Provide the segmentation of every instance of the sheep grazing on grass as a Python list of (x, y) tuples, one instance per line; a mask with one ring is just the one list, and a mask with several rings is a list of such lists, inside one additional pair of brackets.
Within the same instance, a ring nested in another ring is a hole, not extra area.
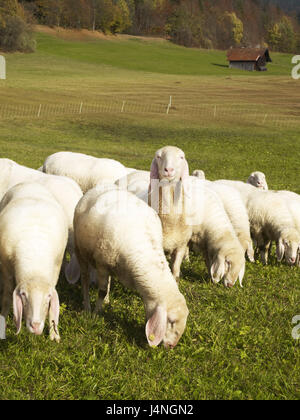
[(166, 348), (173, 348), (177, 343), (185, 329), (188, 311), (184, 297), (180, 292), (170, 270), (164, 254), (162, 245), (163, 241), (161, 223), (156, 213), (144, 202), (125, 190), (120, 190), (116, 187), (104, 192), (95, 188), (86, 193), (77, 206), (74, 218), (74, 227), (76, 251), (81, 270), (81, 277), (85, 310), (90, 311), (88, 268), (89, 263), (97, 270), (97, 275), (99, 291), (95, 311), (101, 311), (103, 301), (107, 293), (110, 274), (115, 274), (124, 286), (135, 289), (143, 299), (146, 315), (146, 335), (149, 345), (156, 347), (162, 340)]
[(150, 178), (150, 173), (149, 171), (139, 170), (134, 171), (136, 172), (132, 172), (116, 181), (115, 184), (121, 188), (125, 189), (130, 192), (138, 196), (138, 195), (142, 193), (142, 194), (148, 189)]
[[(193, 233), (191, 241), (194, 251), (200, 251), (204, 256), (208, 271), (214, 283), (224, 280), (225, 286), (232, 287), (238, 278), (241, 286), (245, 270), (245, 246), (243, 247), (240, 242), (218, 194), (205, 181), (203, 191), (199, 190), (201, 194), (201, 199), (198, 203), (198, 224), (194, 224), (193, 229)], [(194, 183), (198, 182), (203, 185), (203, 181), (194, 178)]]
[(277, 258), (280, 262), (284, 256), (289, 265), (295, 264), (300, 244), (300, 233), (297, 229), (294, 218), (284, 197), (271, 191), (263, 191), (254, 193), (249, 196), (247, 203), (247, 207), (250, 223), (252, 236), (260, 250), (262, 260), (265, 265), (268, 261), (268, 251), (272, 240), (275, 241), (277, 246)]
[(235, 189), (226, 185), (223, 185), (213, 182), (206, 181), (205, 184), (208, 188), (212, 189), (219, 197), (221, 200), (228, 217), (241, 244), (250, 261), (254, 263), (254, 253), (250, 231), (250, 225), (247, 210), (245, 205), (238, 191)]
[(3, 289), (1, 313), (2, 333), (1, 339), (5, 339), (5, 320), (9, 312), (12, 298), (13, 298), (13, 311), (18, 334), (21, 328), (23, 310), (25, 316), (27, 329), (32, 333), (39, 335), (43, 332), (46, 315), (49, 314), (50, 339), (58, 342), (60, 338), (58, 330), (59, 308), (59, 300), (56, 287), (68, 237), (68, 228), (65, 214), (61, 206), (47, 189), (38, 183), (21, 183), (11, 188), (3, 197), (0, 204), (0, 264)]
[(67, 264), (65, 261), (65, 274), (68, 281), (72, 283), (76, 282), (80, 278), (79, 266), (74, 251), (73, 224), (74, 211), (77, 204), (83, 194), (80, 188), (76, 182), (68, 177), (45, 174), (37, 170), (20, 165), (13, 161), (8, 159), (0, 159), (0, 171), (1, 175), (0, 184), (0, 200), (8, 189), (17, 184), (23, 182), (37, 182), (43, 185), (53, 194), (56, 199), (62, 206), (65, 212), (68, 222), (68, 228), (69, 232), (67, 250), (71, 257), (71, 261)]
[(71, 178), (76, 181), (84, 193), (93, 188), (99, 183), (104, 183), (112, 184), (121, 177), (126, 176), (128, 172), (124, 165), (117, 161), (112, 159), (102, 158), (97, 158), (86, 154), (70, 152), (57, 152), (47, 157), (43, 166), (43, 172), (49, 174), (66, 176)]
[(268, 186), (264, 172), (256, 171), (251, 173), (247, 180), (247, 183), (259, 189), (266, 190), (268, 190)]

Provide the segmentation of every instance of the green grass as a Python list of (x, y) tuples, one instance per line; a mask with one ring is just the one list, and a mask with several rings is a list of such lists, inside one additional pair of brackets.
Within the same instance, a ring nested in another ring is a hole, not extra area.
[[(292, 338), (292, 318), (300, 313), (299, 269), (277, 263), (273, 254), (268, 266), (247, 263), (243, 289), (237, 285), (228, 291), (222, 284), (215, 286), (210, 282), (202, 258), (192, 254), (190, 263), (183, 263), (180, 289), (185, 296), (190, 312), (186, 330), (175, 350), (167, 351), (161, 346), (153, 350), (146, 343), (143, 303), (138, 295), (122, 287), (116, 280), (113, 284), (110, 304), (105, 307), (103, 316), (95, 318), (83, 314), (80, 284), (71, 286), (60, 276), (58, 287), (61, 304), (60, 331), (62, 342), (58, 344), (49, 341), (47, 327), (41, 337), (31, 336), (24, 326), (17, 337), (11, 314), (8, 320), (7, 340), (0, 342), (0, 399), (300, 399), (300, 343)], [(270, 188), (287, 188), (300, 193), (299, 178), (300, 145), (299, 130), (257, 126), (241, 122), (200, 121), (195, 116), (120, 114), (105, 113), (92, 116), (51, 118), (38, 120), (22, 119), (1, 120), (0, 141), (1, 156), (37, 169), (48, 154), (61, 150), (72, 150), (97, 156), (114, 158), (131, 167), (148, 169), (156, 149), (167, 144), (177, 145), (185, 151), (191, 169), (202, 168), (210, 179), (227, 178), (244, 180), (253, 169), (265, 171)], [(111, 56), (108, 42), (73, 43), (39, 35), (38, 53), (30, 55), (13, 54), (8, 57), (12, 75), (0, 88), (2, 101), (31, 101), (28, 92), (36, 99), (50, 100), (82, 96), (94, 98), (95, 86), (107, 94), (120, 91), (130, 94), (128, 86), (134, 88), (132, 95), (138, 96), (139, 89), (159, 97), (162, 86), (173, 87), (180, 98), (190, 97), (195, 104), (201, 95), (192, 91), (206, 83), (208, 90), (223, 102), (239, 99), (238, 91), (228, 94), (227, 75), (192, 75), (195, 68), (190, 62), (180, 80), (181, 84), (174, 87), (177, 76), (173, 71), (186, 55), (202, 55), (196, 50), (190, 50), (167, 44), (144, 45), (142, 41), (125, 41), (124, 51), (116, 41), (111, 42)], [(230, 80), (230, 87), (235, 84), (255, 87), (251, 80), (257, 80), (262, 98), (268, 101), (268, 92), (272, 91), (274, 102), (290, 101), (285, 95), (285, 88), (295, 91), (296, 82), (275, 75), (262, 81), (247, 74)], [(136, 64), (141, 57), (143, 69), (129, 69), (125, 57), (118, 58), (130, 45), (134, 45)], [(93, 61), (93, 48), (103, 45), (107, 62), (104, 66), (99, 56)], [(162, 64), (154, 57), (155, 48), (159, 52), (169, 51), (168, 63)], [(154, 63), (145, 64), (148, 49), (162, 74), (154, 73)], [(290, 100), (297, 102), (297, 93), (293, 92)], [(96, 291), (92, 290), (92, 302), (96, 301)], [(84, 55), (76, 59), (76, 51)]]

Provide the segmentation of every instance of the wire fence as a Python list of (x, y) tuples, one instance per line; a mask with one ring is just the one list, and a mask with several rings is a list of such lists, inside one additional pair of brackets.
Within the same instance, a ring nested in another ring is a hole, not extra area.
[(288, 113), (284, 114), (272, 109), (266, 109), (264, 105), (238, 104), (202, 104), (196, 105), (182, 102), (174, 103), (171, 96), (168, 103), (152, 102), (141, 102), (130, 100), (120, 100), (105, 98), (96, 103), (81, 102), (73, 103), (56, 103), (14, 104), (0, 104), (0, 120), (20, 118), (41, 119), (58, 116), (87, 115), (106, 113), (125, 114), (159, 114), (195, 117), (202, 121), (235, 121), (253, 123), (260, 125), (268, 125), (288, 127), (292, 128), (300, 127), (300, 115)]

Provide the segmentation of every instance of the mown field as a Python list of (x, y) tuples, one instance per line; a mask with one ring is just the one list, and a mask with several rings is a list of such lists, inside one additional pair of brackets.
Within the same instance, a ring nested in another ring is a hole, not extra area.
[[(69, 286), (62, 275), (57, 288), (61, 302), (60, 332), (62, 340), (60, 344), (49, 342), (47, 327), (43, 336), (34, 337), (24, 327), (16, 337), (12, 316), (8, 319), (7, 340), (0, 342), (0, 399), (219, 399), (300, 399), (300, 342), (292, 337), (292, 318), (300, 313), (300, 270), (277, 262), (273, 253), (268, 266), (247, 263), (243, 290), (238, 284), (228, 291), (222, 284), (215, 286), (210, 282), (202, 258), (192, 254), (190, 263), (183, 264), (180, 288), (186, 298), (190, 313), (185, 333), (175, 349), (167, 351), (161, 346), (155, 349), (148, 347), (144, 331), (145, 321), (142, 301), (138, 295), (125, 289), (115, 280), (112, 287), (111, 303), (105, 307), (103, 316), (96, 318), (83, 314), (80, 285)], [(244, 105), (246, 109), (259, 104), (263, 109), (281, 116), (283, 120), (291, 115), (299, 116), (299, 82), (290, 77), (290, 55), (272, 54), (273, 62), (265, 74), (249, 74), (227, 69), (224, 52), (186, 49), (158, 40), (129, 39), (76, 41), (39, 32), (37, 36), (37, 52), (29, 55), (17, 54), (7, 55), (7, 81), (0, 81), (0, 104), (21, 104), (25, 107), (38, 103), (92, 102), (112, 97), (140, 102), (167, 102), (171, 94), (175, 103), (196, 106), (200, 104)], [(167, 144), (179, 146), (185, 151), (191, 170), (202, 168), (209, 179), (227, 178), (245, 180), (253, 170), (265, 171), (270, 189), (290, 189), (299, 193), (300, 130), (298, 125), (288, 126), (265, 123), (248, 121), (243, 115), (219, 119), (207, 118), (203, 115), (174, 113), (107, 112), (77, 115), (61, 115), (36, 118), (7, 117), (0, 119), (0, 155), (37, 169), (49, 154), (63, 149), (116, 159), (128, 166), (148, 170), (156, 149)], [(92, 298), (95, 303), (96, 293), (93, 289)]]

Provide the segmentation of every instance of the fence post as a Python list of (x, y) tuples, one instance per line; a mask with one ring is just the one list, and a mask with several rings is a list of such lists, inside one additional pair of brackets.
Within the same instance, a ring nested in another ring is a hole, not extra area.
[(215, 105), (214, 110), (214, 118), (216, 118), (217, 112), (217, 105)]
[(40, 103), (37, 116), (39, 119), (40, 116), (42, 103), (41, 105)]
[(170, 107), (172, 106), (172, 96), (170, 96), (169, 103), (167, 107), (167, 112), (165, 113), (169, 114)]
[(82, 112), (83, 102), (81, 102), (79, 111), (80, 115)]
[(122, 102), (121, 113), (124, 111), (125, 103), (127, 101), (124, 101)]
[(267, 118), (268, 114), (265, 114), (263, 121), (263, 125), (265, 123)]

